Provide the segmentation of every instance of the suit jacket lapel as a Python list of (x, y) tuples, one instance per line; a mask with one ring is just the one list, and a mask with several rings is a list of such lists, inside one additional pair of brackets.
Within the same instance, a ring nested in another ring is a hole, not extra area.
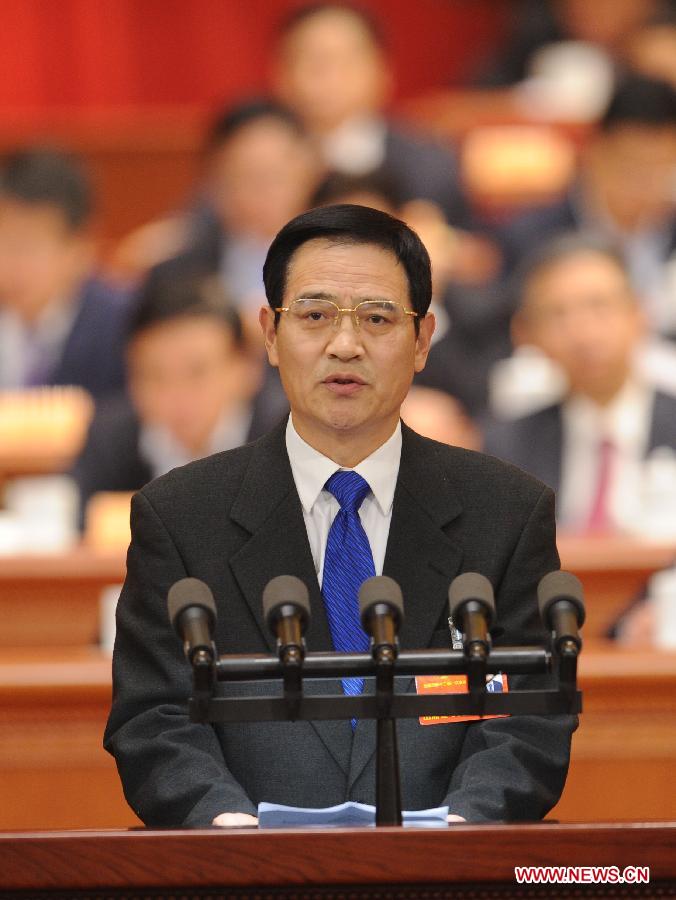
[[(231, 518), (248, 531), (251, 537), (230, 560), (230, 567), (263, 638), (272, 652), (276, 651), (276, 641), (265, 624), (262, 611), (262, 593), (268, 582), (277, 575), (288, 574), (298, 576), (308, 588), (311, 607), (310, 623), (306, 635), (308, 650), (332, 650), (329, 626), (308, 540), (300, 502), (294, 483), (285, 443), (286, 420), (257, 444), (239, 494), (231, 510)], [(348, 721), (311, 722), (331, 754), (344, 771), (348, 771), (351, 746), (351, 729)], [(306, 693), (338, 693), (342, 690), (338, 680), (318, 682), (306, 682)]]
[[(429, 645), (432, 635), (440, 620), (444, 619), (448, 601), (448, 586), (459, 570), (463, 553), (462, 549), (445, 535), (442, 528), (461, 513), (461, 506), (450, 485), (440, 479), (443, 471), (438, 458), (439, 446), (422, 438), (402, 424), (402, 452), (383, 572), (396, 580), (402, 589), (405, 615), (400, 637), (401, 647), (407, 649), (419, 649)], [(355, 734), (350, 768), (349, 785), (353, 785), (375, 753), (375, 722), (359, 722)]]

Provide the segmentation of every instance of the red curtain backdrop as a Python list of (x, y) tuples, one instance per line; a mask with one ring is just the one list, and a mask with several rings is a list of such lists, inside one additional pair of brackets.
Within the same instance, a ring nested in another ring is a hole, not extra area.
[[(2, 0), (2, 26), (0, 41), (0, 110), (7, 126), (14, 116), (24, 119), (71, 109), (85, 116), (113, 110), (184, 105), (206, 109), (266, 87), (269, 53), (277, 24), (287, 11), (303, 4), (301, 0)], [(391, 48), (398, 82), (398, 99), (461, 81), (499, 42), (510, 5), (502, 0), (362, 0), (362, 5), (380, 19)]]

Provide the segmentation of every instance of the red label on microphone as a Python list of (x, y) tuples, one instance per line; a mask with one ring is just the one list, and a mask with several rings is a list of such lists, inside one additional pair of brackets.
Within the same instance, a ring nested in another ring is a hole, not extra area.
[[(418, 694), (447, 694), (468, 693), (467, 675), (430, 675), (416, 677), (416, 689)], [(499, 715), (460, 715), (438, 716), (424, 716), (419, 718), (420, 725), (434, 725), (472, 721), (487, 719), (508, 717), (507, 713)], [(508, 683), (506, 675), (499, 673), (494, 676), (487, 677), (486, 690), (491, 693), (500, 692), (508, 692)]]

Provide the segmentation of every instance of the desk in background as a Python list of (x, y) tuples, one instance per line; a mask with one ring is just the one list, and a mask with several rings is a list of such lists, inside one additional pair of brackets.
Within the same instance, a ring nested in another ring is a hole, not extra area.
[[(102, 590), (107, 586), (121, 583), (125, 579), (125, 550), (102, 551), (83, 546), (66, 553), (53, 556), (26, 555), (0, 558), (0, 647), (39, 646), (54, 647), (91, 645), (97, 641), (99, 625), (99, 600)], [(587, 639), (603, 638), (608, 628), (654, 572), (669, 565), (676, 556), (676, 543), (655, 544), (622, 537), (575, 537), (561, 536), (558, 541), (563, 568), (573, 571), (581, 578), (586, 591), (587, 617), (584, 633)]]

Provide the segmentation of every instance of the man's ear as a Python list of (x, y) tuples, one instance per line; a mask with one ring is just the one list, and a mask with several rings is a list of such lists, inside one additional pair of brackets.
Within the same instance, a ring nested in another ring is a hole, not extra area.
[(275, 367), (278, 366), (277, 342), (277, 331), (275, 323), (275, 312), (268, 304), (261, 307), (259, 314), (259, 322), (263, 333), (265, 346), (270, 364)]
[(433, 313), (427, 313), (419, 322), (419, 332), (416, 341), (414, 369), (417, 374), (424, 369), (431, 344), (431, 340), (436, 326), (436, 320)]

